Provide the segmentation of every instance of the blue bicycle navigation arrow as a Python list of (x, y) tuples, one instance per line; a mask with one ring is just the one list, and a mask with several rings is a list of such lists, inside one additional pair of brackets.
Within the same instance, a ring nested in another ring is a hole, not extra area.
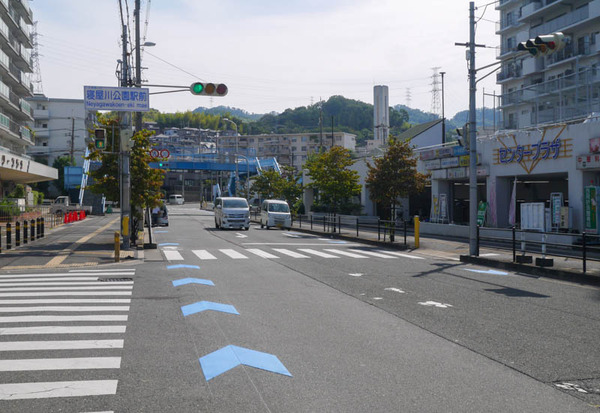
[(158, 244), (158, 246), (177, 246), (180, 244), (178, 243), (160, 243), (162, 244)]
[(214, 286), (214, 283), (210, 280), (201, 279), (195, 278), (184, 278), (186, 279), (181, 279), (172, 281), (174, 287), (175, 287), (188, 284), (200, 284), (205, 285)]
[(187, 268), (196, 269), (200, 269), (200, 267), (196, 265), (177, 264), (175, 265), (170, 265), (165, 268), (170, 269)]
[(205, 301), (200, 301), (190, 305), (182, 306), (181, 309), (184, 316), (186, 316), (200, 312), (208, 310), (218, 311), (232, 314), (239, 315), (235, 307), (231, 305), (212, 302)]
[(492, 270), (485, 270), (469, 269), (465, 269), (468, 271), (478, 273), (494, 275), (509, 275), (507, 274), (509, 273), (500, 271)]
[(278, 358), (274, 355), (232, 345), (229, 345), (200, 358), (199, 361), (205, 377), (207, 381), (240, 365), (245, 365), (256, 368), (283, 375), (292, 376)]

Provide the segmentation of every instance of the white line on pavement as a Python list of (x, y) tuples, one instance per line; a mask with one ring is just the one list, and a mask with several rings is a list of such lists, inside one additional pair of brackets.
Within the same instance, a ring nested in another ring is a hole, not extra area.
[(365, 256), (353, 253), (348, 251), (335, 249), (325, 249), (325, 251), (331, 252), (333, 253), (342, 255), (354, 258), (369, 258)]
[(123, 348), (124, 340), (64, 340), (62, 341), (22, 341), (0, 342), (0, 351), (26, 351), (49, 350), (65, 350), (88, 349), (100, 349)]
[(64, 397), (103, 395), (112, 395), (116, 394), (118, 380), (93, 380), (91, 381), (73, 381), (51, 382), (38, 382), (18, 383), (0, 384), (0, 400), (11, 400)]
[(47, 334), (87, 334), (110, 333), (125, 333), (126, 329), (126, 326), (78, 326), (74, 327), (64, 326), (47, 326), (25, 327), (20, 327), (0, 328), (0, 336), (5, 335), (24, 335)]
[(213, 260), (217, 259), (216, 257), (207, 251), (205, 250), (194, 250), (192, 251), (199, 259), (204, 260)]
[(275, 259), (279, 258), (279, 257), (262, 250), (258, 249), (247, 249), (245, 250), (256, 255), (263, 258), (271, 259)]
[(421, 260), (425, 258), (422, 257), (401, 253), (393, 251), (383, 250), (376, 250), (379, 252), (386, 254), (390, 254), (401, 257), (415, 259)]
[(56, 358), (34, 359), (22, 359), (0, 360), (0, 371), (32, 371), (51, 370), (94, 369), (116, 369), (120, 368), (121, 361), (121, 357), (89, 357), (87, 358)]
[[(92, 275), (89, 273), (83, 273), (79, 272), (73, 273), (66, 272), (68, 273), (47, 273), (39, 274), (41, 273), (31, 274), (10, 274), (0, 275), (0, 278), (4, 279), (5, 278), (20, 278), (41, 277), (39, 276), (48, 277), (62, 277), (69, 276), (67, 277), (76, 276), (86, 276), (88, 277)], [(100, 275), (105, 276), (130, 276), (133, 274), (130, 272), (107, 272)]]
[(29, 291), (71, 291), (84, 290), (88, 291), (111, 290), (130, 290), (134, 287), (131, 285), (127, 286), (111, 285), (114, 283), (110, 283), (110, 285), (105, 284), (101, 286), (83, 286), (71, 287), (67, 286), (53, 287), (43, 287), (45, 286), (26, 288), (28, 287), (0, 288), (0, 292), (6, 292)]
[(163, 254), (164, 252), (165, 258), (169, 261), (177, 261), (184, 260), (183, 256), (177, 251), (173, 250), (164, 250), (163, 248)]
[(305, 252), (311, 254), (321, 257), (326, 258), (340, 258), (340, 257), (322, 252), (312, 249), (299, 249), (299, 251)]
[[(122, 311), (129, 311), (130, 307), (128, 306), (46, 306), (24, 307), (4, 307), (0, 306), (0, 313), (29, 312), (86, 312), (109, 311), (121, 312)], [(0, 304), (2, 304), (1, 300)]]
[(75, 315), (61, 316), (63, 315), (55, 316), (40, 315), (28, 316), (0, 316), (0, 323), (25, 323), (48, 322), (70, 322), (93, 321), (102, 321), (106, 322), (121, 321), (127, 321), (128, 315), (103, 315)]
[(274, 248), (273, 250), (277, 252), (282, 254), (287, 255), (294, 258), (311, 258), (308, 256), (303, 254), (297, 253), (297, 252), (285, 249)]
[(372, 251), (362, 250), (355, 249), (351, 249), (349, 250), (357, 253), (369, 255), (381, 258), (393, 259), (397, 258), (396, 257), (380, 253)]
[(99, 304), (105, 304), (130, 303), (132, 299), (19, 299), (17, 300), (0, 300), (0, 305), (8, 305), (31, 304), (79, 304), (83, 303), (92, 304), (90, 303)]
[(220, 251), (224, 254), (228, 256), (233, 259), (247, 259), (249, 258), (240, 253), (232, 249), (221, 249)]
[(124, 296), (133, 294), (131, 291), (88, 291), (66, 292), (28, 292), (6, 293), (0, 293), (0, 297), (15, 297), (38, 296)]

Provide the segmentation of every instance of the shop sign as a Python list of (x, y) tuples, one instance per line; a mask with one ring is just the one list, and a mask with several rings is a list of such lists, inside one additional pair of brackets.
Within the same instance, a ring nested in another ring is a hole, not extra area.
[(436, 157), (441, 158), (449, 157), (453, 156), (453, 147), (448, 147), (444, 148), (441, 148), (436, 150)]
[(556, 193), (551, 193), (550, 197), (551, 213), (551, 219), (553, 227), (558, 227), (560, 223), (561, 219), (560, 212), (561, 208), (563, 205), (563, 194), (555, 192)]
[(594, 186), (586, 186), (584, 189), (584, 200), (585, 222), (585, 231), (592, 233), (597, 233), (598, 229), (597, 227), (598, 219), (598, 207), (597, 203), (598, 199), (598, 187)]
[(458, 156), (467, 155), (469, 154), (469, 150), (467, 150), (464, 146), (460, 146), (460, 145), (458, 146), (454, 146), (453, 149), (453, 156)]
[(436, 169), (440, 169), (440, 159), (431, 159), (433, 160), (428, 160), (424, 162), (425, 169), (429, 170)]
[(435, 158), (435, 150), (426, 150), (428, 151), (424, 151), (420, 152), (420, 159), (423, 160), (427, 160)]
[(477, 176), (480, 177), (489, 176), (489, 170), (487, 166), (477, 167)]
[(589, 148), (590, 152), (595, 153), (600, 152), (600, 137), (596, 137), (598, 138), (593, 138), (589, 140)]
[(521, 216), (521, 230), (533, 230), (544, 231), (545, 203), (522, 203), (520, 208)]
[(487, 202), (481, 201), (480, 201), (478, 206), (477, 215), (477, 225), (482, 226), (484, 226), (488, 204)]
[(562, 229), (569, 229), (569, 207), (564, 207), (564, 206), (560, 208), (560, 222), (559, 227)]
[(447, 168), (458, 167), (459, 165), (459, 158), (457, 157), (454, 157), (450, 158), (445, 158), (441, 159), (441, 167), (443, 168)]
[(447, 171), (446, 169), (438, 169), (432, 171), (431, 176), (432, 179), (447, 179), (448, 176)]
[(560, 154), (560, 150), (563, 145), (563, 143), (559, 137), (552, 142), (545, 142), (541, 141), (530, 145), (518, 145), (515, 147), (504, 147), (499, 149), (499, 160), (501, 164), (518, 163), (522, 161), (526, 158), (531, 161), (551, 159), (557, 159)]
[(459, 179), (468, 177), (468, 168), (460, 167), (458, 168), (452, 168), (447, 170), (448, 174), (448, 179)]
[(459, 159), (459, 166), (463, 166), (465, 167), (470, 166), (470, 156), (468, 155), (464, 155), (466, 156), (460, 156)]
[(577, 157), (576, 164), (576, 169), (591, 169), (600, 168), (600, 154), (589, 154), (585, 155), (581, 155)]

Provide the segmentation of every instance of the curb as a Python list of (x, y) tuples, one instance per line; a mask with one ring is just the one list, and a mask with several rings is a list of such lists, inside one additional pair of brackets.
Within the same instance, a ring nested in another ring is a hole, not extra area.
[(581, 273), (576, 273), (571, 271), (561, 270), (545, 267), (544, 268), (510, 262), (498, 261), (492, 259), (466, 255), (460, 255), (460, 260), (461, 262), (474, 264), (513, 271), (542, 277), (556, 279), (588, 285), (600, 285), (600, 277), (592, 275), (585, 275)]

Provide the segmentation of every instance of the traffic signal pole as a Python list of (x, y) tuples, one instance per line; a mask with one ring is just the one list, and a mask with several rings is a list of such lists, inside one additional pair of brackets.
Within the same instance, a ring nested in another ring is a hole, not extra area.
[[(120, 204), (121, 210), (121, 232), (123, 239), (123, 245), (124, 249), (130, 248), (130, 218), (131, 214), (130, 197), (130, 158), (128, 150), (123, 144), (124, 135), (120, 133), (121, 175), (121, 200)], [(122, 69), (121, 87), (128, 87), (128, 74), (127, 37), (127, 26), (123, 24), (122, 42), (123, 48), (122, 65)], [(130, 125), (130, 115), (125, 112), (121, 112), (121, 128), (121, 132)]]

